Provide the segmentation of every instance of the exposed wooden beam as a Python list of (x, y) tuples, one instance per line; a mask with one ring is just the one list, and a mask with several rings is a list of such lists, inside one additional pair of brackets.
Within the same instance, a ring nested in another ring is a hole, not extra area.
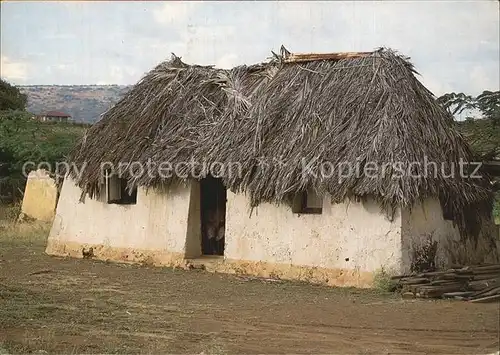
[(374, 52), (344, 52), (342, 53), (300, 53), (290, 54), (284, 61), (285, 63), (302, 62), (322, 60), (338, 60), (350, 58), (356, 58), (365, 57), (370, 55)]

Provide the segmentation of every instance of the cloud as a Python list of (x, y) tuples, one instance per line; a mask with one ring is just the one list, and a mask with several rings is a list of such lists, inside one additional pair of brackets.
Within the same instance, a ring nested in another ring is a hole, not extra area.
[(216, 59), (228, 52), (228, 48), (232, 42), (234, 44), (236, 30), (234, 26), (224, 25), (215, 26), (199, 25), (188, 25), (187, 30), (183, 34), (181, 38), (185, 46), (183, 57), (187, 62), (203, 64), (213, 64)]
[(0, 71), (1, 77), (8, 81), (24, 82), (27, 80), (28, 66), (25, 62), (17, 62), (11, 61), (9, 57), (5, 56), (1, 56)]
[(52, 34), (45, 34), (44, 37), (45, 39), (50, 40), (61, 40), (72, 39), (76, 39), (76, 35), (75, 34), (67, 33), (54, 33)]
[(169, 1), (164, 3), (161, 7), (153, 11), (153, 17), (156, 22), (163, 25), (167, 24), (171, 24), (182, 23), (188, 20), (192, 14), (193, 9), (197, 6), (197, 1)]
[(75, 69), (75, 65), (73, 64), (59, 64), (55, 66), (57, 67), (56, 68), (62, 71), (69, 70), (73, 70)]
[[(494, 70), (489, 70), (483, 66), (476, 65), (470, 72), (469, 77), (470, 87), (470, 91), (477, 93), (481, 92), (485, 88), (492, 88), (496, 87), (498, 91), (499, 87), (498, 81), (499, 82), (498, 76), (494, 77), (491, 75)], [(498, 65), (498, 62), (495, 64)]]
[(112, 65), (108, 68), (110, 81), (116, 84), (124, 84), (130, 82), (130, 78), (136, 78), (140, 74), (136, 68), (127, 65), (121, 66), (116, 65)]
[[(131, 84), (161, 61), (169, 59), (172, 51), (186, 62), (205, 65), (212, 64), (225, 68), (264, 61), (283, 44), (292, 52), (366, 51), (381, 46), (391, 47), (409, 56), (422, 76), (418, 78), (437, 95), (450, 91), (459, 91), (476, 94), (484, 89), (499, 89), (499, 32), (498, 5), (497, 1), (469, 2), (372, 2), (295, 1), (221, 2), (169, 1), (162, 2), (94, 2), (61, 4), (54, 2), (8, 2), (2, 6), (2, 53), (23, 72), (24, 79), (15, 81), (37, 84), (89, 84), (97, 82)], [(40, 12), (47, 14), (41, 19)]]
[(434, 95), (439, 96), (444, 93), (453, 91), (453, 86), (451, 85), (445, 80), (437, 78), (433, 75), (424, 75), (426, 76), (417, 77), (427, 89), (428, 88)]

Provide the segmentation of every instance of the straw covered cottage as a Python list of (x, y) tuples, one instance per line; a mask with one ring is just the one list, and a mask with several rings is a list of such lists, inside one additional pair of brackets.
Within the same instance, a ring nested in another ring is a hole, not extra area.
[(388, 49), (362, 53), (292, 54), (283, 49), (266, 63), (224, 70), (206, 66), (187, 65), (174, 55), (171, 60), (160, 64), (141, 79), (123, 99), (102, 116), (79, 143), (70, 158), (72, 168), (63, 185), (47, 249), (48, 254), (80, 256), (91, 247), (96, 258), (135, 262), (148, 261), (157, 265), (183, 265), (187, 262), (204, 263), (207, 269), (312, 281), (335, 285), (370, 286), (375, 272), (382, 268), (403, 272), (422, 265), (447, 263), (446, 249), (449, 242), (461, 238), (478, 238), (483, 223), (491, 218), (492, 198), (486, 178), (469, 178), (457, 168), (471, 159), (471, 152), (461, 136), (452, 128), (452, 117), (437, 104), (432, 94), (415, 77), (416, 72), (408, 59)]

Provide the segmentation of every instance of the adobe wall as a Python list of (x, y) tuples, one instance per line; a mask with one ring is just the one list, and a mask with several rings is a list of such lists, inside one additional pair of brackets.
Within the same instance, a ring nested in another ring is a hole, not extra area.
[(54, 179), (50, 177), (47, 171), (40, 169), (29, 173), (26, 185), (21, 210), (21, 212), (26, 215), (37, 220), (49, 222), (53, 220), (55, 214), (57, 202), (57, 188)]
[(331, 204), (329, 197), (324, 197), (322, 214), (295, 214), (286, 203), (278, 206), (271, 204), (263, 204), (255, 208), (251, 216), (247, 197), (228, 192), (226, 224), (226, 238), (225, 257), (229, 263), (235, 263), (239, 260), (248, 262), (247, 270), (258, 273), (256, 264), (267, 270), (262, 276), (269, 274), (280, 277), (300, 279), (309, 279), (332, 285), (355, 286), (363, 287), (371, 285), (374, 273), (383, 267), (387, 269), (399, 268), (402, 259), (401, 242), (401, 218), (398, 212), (392, 221), (388, 220), (375, 201), (359, 202), (352, 201), (340, 204)]
[(169, 264), (184, 258), (189, 208), (189, 188), (180, 186), (165, 192), (154, 189), (146, 190), (142, 188), (138, 188), (137, 201), (136, 205), (125, 205), (109, 204), (92, 199), (87, 196), (84, 203), (79, 202), (81, 191), (70, 178), (66, 178), (62, 188), (53, 225), (48, 240), (47, 253), (55, 255), (66, 255), (82, 257), (82, 248), (94, 247), (94, 252), (99, 259), (107, 259), (121, 261), (142, 261), (147, 260), (159, 264)]
[(451, 241), (456, 241), (460, 239), (460, 234), (457, 228), (454, 227), (452, 220), (444, 220), (441, 205), (437, 199), (427, 199), (422, 203), (414, 206), (411, 210), (407, 209), (403, 209), (402, 214), (402, 273), (410, 272), (412, 264), (426, 263), (426, 259), (425, 250), (428, 249), (429, 242), (436, 244), (436, 249), (435, 262), (437, 267), (446, 267), (449, 263), (449, 250), (452, 246)]
[[(372, 286), (375, 273), (381, 269), (397, 273), (408, 272), (413, 261), (411, 252), (426, 239), (421, 237), (430, 232), (438, 243), (438, 261), (446, 258), (445, 241), (458, 235), (451, 222), (443, 220), (440, 206), (437, 201), (430, 200), (410, 211), (397, 212), (391, 222), (373, 199), (361, 202), (350, 201), (342, 204), (332, 204), (328, 197), (324, 197), (322, 214), (295, 214), (286, 203), (279, 206), (265, 203), (254, 209), (251, 216), (248, 197), (228, 191), (224, 258), (217, 258), (206, 261), (206, 269), (210, 271), (299, 280), (329, 285), (367, 287)], [(128, 262), (145, 262), (149, 264), (184, 267), (201, 254), (199, 183), (193, 182), (187, 187), (178, 187), (165, 191), (138, 189), (137, 205), (122, 205), (106, 204), (87, 197), (85, 203), (79, 203), (80, 190), (70, 179), (66, 179), (63, 186), (53, 226), (48, 240), (47, 253), (55, 255), (68, 255), (82, 258), (82, 248), (93, 246), (96, 259)]]

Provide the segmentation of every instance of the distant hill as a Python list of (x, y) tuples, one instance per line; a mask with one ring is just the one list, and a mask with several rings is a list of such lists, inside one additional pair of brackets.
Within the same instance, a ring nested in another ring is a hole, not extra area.
[(39, 114), (53, 110), (66, 112), (71, 115), (74, 121), (91, 123), (99, 120), (100, 115), (121, 99), (132, 86), (106, 85), (68, 85), (62, 86), (54, 85), (50, 86), (44, 85), (31, 85), (29, 86), (19, 86), (20, 91), (26, 94), (28, 98), (27, 110), (32, 113)]

